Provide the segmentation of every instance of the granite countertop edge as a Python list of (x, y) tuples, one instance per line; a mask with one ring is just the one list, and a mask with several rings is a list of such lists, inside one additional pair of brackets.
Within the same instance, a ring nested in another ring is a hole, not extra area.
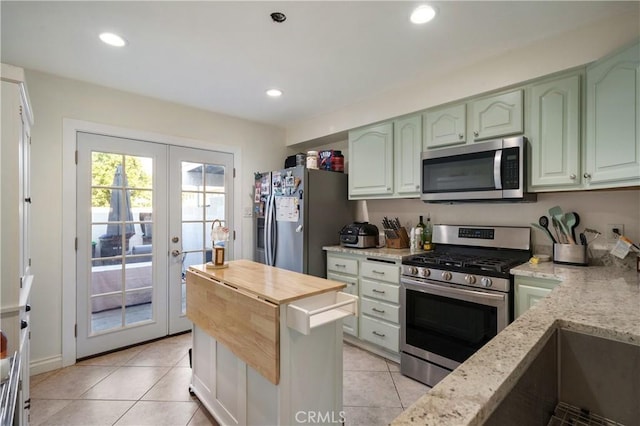
[(385, 247), (357, 248), (346, 247), (339, 245), (332, 246), (324, 246), (323, 250), (329, 252), (349, 254), (364, 256), (377, 257), (394, 260), (402, 260), (408, 256), (424, 252), (420, 250), (404, 249), (394, 249)]
[(613, 266), (593, 266), (585, 267), (560, 265), (546, 262), (537, 265), (525, 264), (512, 269), (511, 273), (517, 276), (551, 279), (562, 281), (547, 297), (541, 300), (512, 323), (481, 349), (395, 419), (391, 425), (406, 425), (415, 424), (440, 426), (481, 425), (488, 419), (494, 410), (515, 385), (556, 329), (561, 328), (632, 344), (640, 346), (640, 274), (634, 271), (623, 271)]

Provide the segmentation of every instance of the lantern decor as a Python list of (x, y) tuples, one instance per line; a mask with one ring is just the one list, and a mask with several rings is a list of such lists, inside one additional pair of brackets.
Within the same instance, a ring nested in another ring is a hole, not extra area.
[(225, 256), (225, 245), (229, 238), (229, 228), (224, 225), (225, 221), (223, 220), (217, 219), (212, 222), (211, 236), (213, 252), (212, 261), (206, 264), (206, 268), (217, 269), (228, 267), (228, 264), (224, 262)]

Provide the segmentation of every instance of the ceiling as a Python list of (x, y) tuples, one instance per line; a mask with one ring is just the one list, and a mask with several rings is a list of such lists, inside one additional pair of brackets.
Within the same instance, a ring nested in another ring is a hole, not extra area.
[[(364, 101), (373, 96), (409, 85), (413, 81), (437, 77), (446, 72), (620, 13), (638, 13), (638, 1), (512, 1), (506, 2), (464, 1), (296, 1), (282, 2), (260, 1), (145, 1), (135, 2), (113, 1), (3, 1), (1, 5), (1, 61), (10, 64), (247, 119), (284, 127)], [(422, 3), (434, 5), (439, 13), (432, 22), (419, 26), (410, 23), (408, 17), (412, 9)], [(97, 37), (103, 31), (117, 32), (128, 40), (126, 48), (116, 48), (103, 44)], [(272, 87), (280, 88), (285, 94), (277, 99), (266, 97), (265, 90)], [(269, 15), (277, 10), (288, 16), (284, 23), (275, 23)]]

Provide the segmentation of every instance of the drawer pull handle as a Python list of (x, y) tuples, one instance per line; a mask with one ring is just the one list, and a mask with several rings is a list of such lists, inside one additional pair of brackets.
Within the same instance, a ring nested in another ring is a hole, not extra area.
[(372, 311), (373, 311), (377, 313), (383, 314), (384, 312), (385, 314), (385, 310), (381, 310), (374, 307), (373, 306)]
[(337, 267), (345, 268), (347, 266), (344, 264), (335, 264), (336, 268)]
[(384, 290), (372, 289), (372, 290), (374, 293), (385, 294), (385, 291)]
[(372, 272), (375, 274), (383, 275), (386, 273), (384, 272), (373, 270)]
[(385, 337), (385, 334), (384, 333), (380, 333), (376, 331), (372, 331), (372, 335), (373, 334), (379, 337)]

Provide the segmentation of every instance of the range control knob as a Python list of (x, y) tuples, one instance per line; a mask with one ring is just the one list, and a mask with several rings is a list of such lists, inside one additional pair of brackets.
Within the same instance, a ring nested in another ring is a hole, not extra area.
[(418, 268), (414, 266), (412, 267), (410, 267), (410, 274), (413, 275), (417, 276), (418, 274)]
[(446, 271), (442, 273), (442, 278), (447, 281), (451, 280), (452, 276), (451, 272), (447, 271)]
[(430, 269), (426, 268), (420, 268), (420, 276), (425, 278), (430, 276)]
[(469, 284), (475, 284), (476, 282), (476, 277), (473, 275), (465, 275), (465, 281)]
[(487, 287), (491, 287), (492, 285), (492, 281), (491, 279), (487, 277), (483, 277), (481, 280), (481, 282), (482, 286)]

